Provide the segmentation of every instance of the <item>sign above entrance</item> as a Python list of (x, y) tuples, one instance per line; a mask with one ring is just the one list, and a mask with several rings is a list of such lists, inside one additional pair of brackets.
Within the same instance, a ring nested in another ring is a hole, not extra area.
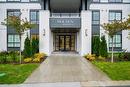
[(81, 18), (50, 18), (50, 28), (81, 28)]

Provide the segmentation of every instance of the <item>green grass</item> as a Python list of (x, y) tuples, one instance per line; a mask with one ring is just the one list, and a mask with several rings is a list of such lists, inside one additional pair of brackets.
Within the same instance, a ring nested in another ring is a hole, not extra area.
[(23, 83), (26, 79), (32, 72), (33, 71), (40, 65), (38, 64), (23, 64), (19, 65), (7, 64), (0, 64), (0, 73), (6, 73), (6, 75), (1, 77), (0, 78), (0, 84), (16, 84)]
[(130, 80), (130, 62), (118, 62), (114, 63), (106, 62), (99, 62), (96, 61), (92, 62), (92, 63), (102, 70), (104, 72), (113, 80)]

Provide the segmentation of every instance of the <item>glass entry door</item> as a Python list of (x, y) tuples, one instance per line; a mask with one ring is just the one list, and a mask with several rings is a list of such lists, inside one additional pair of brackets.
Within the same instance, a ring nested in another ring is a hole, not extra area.
[(71, 36), (59, 36), (59, 50), (62, 51), (69, 51), (71, 48), (70, 44), (71, 42)]
[(56, 35), (55, 40), (55, 50), (58, 51), (74, 51), (75, 49), (75, 36), (73, 35)]

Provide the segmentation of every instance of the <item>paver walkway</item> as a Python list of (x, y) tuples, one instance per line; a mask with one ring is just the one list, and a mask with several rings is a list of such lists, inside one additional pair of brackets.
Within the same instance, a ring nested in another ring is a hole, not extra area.
[(53, 54), (44, 61), (37, 70), (35, 70), (32, 74), (25, 82), (26, 83), (34, 83), (45, 82), (49, 83), (62, 82), (79, 82), (96, 81), (109, 81), (110, 79), (102, 72), (95, 67), (88, 61), (77, 54)]

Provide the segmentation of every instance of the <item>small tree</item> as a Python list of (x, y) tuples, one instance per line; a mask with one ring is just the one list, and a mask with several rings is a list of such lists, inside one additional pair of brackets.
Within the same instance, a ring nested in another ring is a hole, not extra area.
[(31, 49), (30, 40), (28, 36), (27, 36), (24, 43), (24, 52), (23, 50), (24, 57), (30, 57), (31, 55)]
[(107, 49), (107, 45), (106, 41), (105, 36), (103, 36), (101, 37), (100, 48), (100, 55), (103, 57), (107, 57), (108, 55)]
[(39, 52), (39, 40), (36, 38), (32, 38), (31, 47), (32, 45), (32, 51), (31, 49), (32, 55)]
[(99, 56), (99, 52), (100, 44), (100, 37), (98, 36), (93, 36), (92, 39), (92, 53), (95, 54), (97, 55), (95, 56)]
[[(123, 21), (114, 20), (113, 22), (109, 23), (105, 23), (102, 25), (100, 25), (104, 28), (102, 29), (106, 29), (105, 30), (108, 34), (112, 40), (112, 51), (111, 62), (113, 62), (113, 49), (114, 51), (113, 42), (113, 38), (116, 33), (117, 35), (117, 32), (121, 32), (120, 31), (128, 29), (130, 27), (127, 25), (130, 23), (129, 19), (125, 20), (127, 21), (121, 22)], [(128, 22), (129, 22), (129, 23), (128, 23)]]
[(34, 25), (30, 23), (30, 21), (29, 23), (25, 17), (25, 21), (23, 18), (21, 21), (20, 16), (20, 14), (17, 18), (17, 16), (8, 16), (4, 21), (3, 23), (2, 21), (2, 25), (9, 26), (11, 27), (18, 33), (20, 41), (20, 51), (19, 49), (20, 55), (20, 65), (21, 63), (21, 38), (24, 33), (24, 31), (25, 31), (32, 28), (33, 26)]

